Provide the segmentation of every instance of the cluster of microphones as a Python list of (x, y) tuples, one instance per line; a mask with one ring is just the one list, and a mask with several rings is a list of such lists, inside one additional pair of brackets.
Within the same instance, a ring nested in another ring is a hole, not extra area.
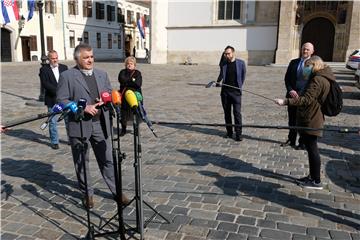
[[(115, 113), (115, 111), (117, 115), (120, 119), (121, 105), (124, 98), (125, 100), (134, 112), (136, 114), (145, 122), (155, 137), (157, 136), (151, 122), (148, 118), (146, 112), (142, 103), (143, 98), (140, 92), (130, 90), (126, 90), (123, 98), (118, 90), (113, 90), (110, 92), (105, 91), (100, 94), (103, 105), (98, 106), (97, 108), (106, 108)], [(60, 115), (57, 121), (62, 121), (68, 114), (73, 114), (76, 121), (81, 121), (84, 117), (84, 112), (87, 104), (87, 100), (83, 98), (80, 98), (77, 103), (72, 101), (69, 102), (65, 105), (61, 103), (56, 104), (52, 107), (51, 112), (48, 118), (40, 127), (43, 131), (47, 127), (49, 123), (56, 115)]]

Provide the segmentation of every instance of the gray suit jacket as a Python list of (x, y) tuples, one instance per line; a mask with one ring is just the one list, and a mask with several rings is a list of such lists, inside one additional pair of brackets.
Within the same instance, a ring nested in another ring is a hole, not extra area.
[[(81, 72), (75, 67), (61, 73), (58, 84), (57, 89), (57, 102), (65, 105), (69, 102), (73, 100), (76, 104), (80, 98), (85, 98), (89, 104), (91, 102), (90, 91), (86, 82)], [(106, 91), (110, 92), (112, 90), (110, 82), (107, 73), (103, 71), (98, 69), (94, 69), (93, 72), (95, 76), (99, 93)], [(79, 122), (76, 122), (73, 114), (69, 114), (69, 129), (68, 133), (70, 137), (81, 137), (80, 126)], [(110, 136), (110, 126), (109, 111), (103, 109), (100, 118), (105, 137)], [(91, 135), (92, 131), (92, 119), (88, 116), (86, 116), (83, 121), (83, 136), (88, 139)]]

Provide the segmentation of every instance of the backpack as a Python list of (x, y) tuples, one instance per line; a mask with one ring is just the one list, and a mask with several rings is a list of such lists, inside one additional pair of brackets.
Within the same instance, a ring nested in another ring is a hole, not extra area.
[(342, 91), (338, 83), (337, 82), (332, 80), (328, 80), (330, 84), (330, 89), (328, 94), (326, 98), (321, 107), (321, 110), (323, 114), (330, 117), (338, 115), (341, 111), (343, 106)]

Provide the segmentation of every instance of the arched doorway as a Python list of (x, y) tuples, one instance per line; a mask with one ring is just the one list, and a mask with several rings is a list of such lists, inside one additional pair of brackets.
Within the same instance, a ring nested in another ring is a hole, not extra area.
[(11, 46), (11, 39), (10, 35), (11, 33), (10, 31), (4, 28), (1, 28), (1, 62), (10, 62), (12, 61)]
[(314, 45), (315, 49), (315, 54), (321, 57), (325, 61), (332, 61), (333, 59), (334, 38), (335, 30), (334, 26), (331, 21), (327, 19), (322, 17), (318, 17), (311, 20), (304, 26), (302, 33), (302, 38), (301, 45), (306, 42), (310, 42)]

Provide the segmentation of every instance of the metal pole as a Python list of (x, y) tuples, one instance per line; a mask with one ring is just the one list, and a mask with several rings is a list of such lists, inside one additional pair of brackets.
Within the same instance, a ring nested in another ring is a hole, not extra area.
[[(39, 9), (39, 17), (40, 31), (41, 49), (41, 64), (43, 67), (46, 63), (47, 58), (45, 54), (44, 32), (43, 19), (43, 6), (44, 4), (42, 0), (38, 0), (37, 5)], [(40, 90), (39, 101), (43, 102), (44, 100), (45, 90), (41, 83), (40, 84)]]

